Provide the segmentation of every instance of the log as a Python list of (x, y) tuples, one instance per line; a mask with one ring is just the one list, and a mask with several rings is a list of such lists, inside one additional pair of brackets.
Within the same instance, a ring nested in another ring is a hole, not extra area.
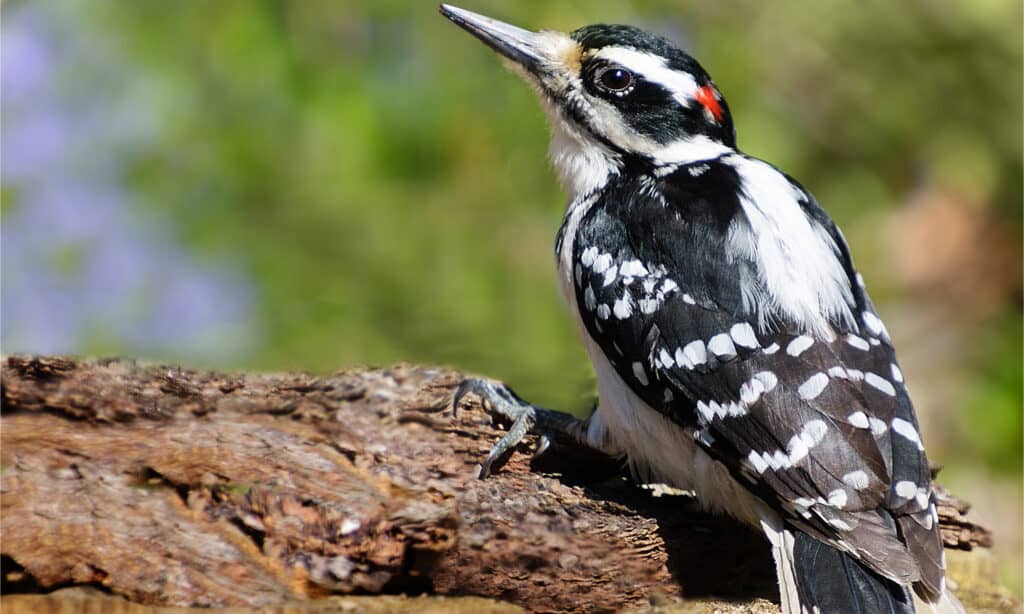
[[(491, 479), (477, 480), (478, 465), (501, 433), (481, 407), (471, 403), (454, 418), (449, 407), (461, 373), (402, 364), (388, 369), (355, 369), (327, 375), (219, 373), (115, 359), (94, 361), (10, 355), (3, 358), (0, 473), (3, 604), (14, 611), (39, 611), (86, 598), (133, 612), (140, 606), (270, 607), (309, 612), (341, 599), (364, 600), (358, 609), (389, 611), (509, 611), (514, 605), (529, 611), (617, 611), (675, 604), (687, 611), (776, 612), (778, 596), (768, 549), (762, 538), (731, 520), (705, 515), (686, 494), (634, 483), (617, 460), (557, 446), (538, 460), (518, 453)], [(942, 534), (948, 548), (967, 550), (991, 545), (990, 532), (970, 521), (966, 505), (943, 491)], [(1018, 605), (996, 586), (977, 590), (998, 612)]]

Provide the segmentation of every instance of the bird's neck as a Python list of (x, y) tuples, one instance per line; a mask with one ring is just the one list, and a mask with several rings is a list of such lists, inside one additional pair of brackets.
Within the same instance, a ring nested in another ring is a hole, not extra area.
[(584, 133), (580, 129), (556, 116), (551, 123), (552, 131), (549, 149), (549, 156), (559, 175), (563, 189), (568, 193), (570, 205), (605, 187), (611, 179), (625, 172), (637, 176), (648, 174), (655, 176), (663, 176), (683, 166), (707, 162), (738, 153), (736, 149), (702, 135), (687, 136), (656, 147), (648, 145), (636, 152), (626, 149), (620, 149)]
[(563, 188), (568, 196), (569, 206), (606, 186), (611, 178), (620, 174), (622, 170), (622, 161), (621, 156), (607, 147), (581, 134), (576, 128), (561, 121), (554, 121), (552, 125), (552, 130), (549, 148), (549, 157), (558, 174)]

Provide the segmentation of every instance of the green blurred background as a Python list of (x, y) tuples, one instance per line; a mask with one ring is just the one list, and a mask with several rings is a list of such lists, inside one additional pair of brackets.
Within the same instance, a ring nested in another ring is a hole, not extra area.
[[(70, 1), (2, 3), (2, 351), (129, 355), (226, 369), (325, 370), (405, 361), (449, 365), (507, 380), (522, 395), (543, 405), (585, 412), (596, 396), (593, 375), (557, 288), (552, 249), (564, 201), (545, 159), (547, 128), (531, 91), (505, 70), (486, 48), (438, 16), (435, 3), (366, 1)], [(1021, 204), (1021, 5), (1007, 0), (762, 2), (751, 0), (501, 3), (479, 0), (465, 7), (531, 28), (572, 29), (593, 22), (627, 22), (659, 31), (694, 52), (731, 103), (741, 147), (798, 177), (840, 223), (900, 353), (933, 460), (946, 465), (942, 481), (976, 505), (979, 518), (994, 526), (1005, 582), (1020, 594), (1022, 421)]]

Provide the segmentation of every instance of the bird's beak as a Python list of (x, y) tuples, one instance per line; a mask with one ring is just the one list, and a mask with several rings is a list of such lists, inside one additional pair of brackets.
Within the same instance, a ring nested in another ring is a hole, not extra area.
[(509, 24), (453, 6), (442, 4), (440, 13), (499, 53), (531, 73), (537, 74), (546, 58), (542, 48), (540, 34), (519, 28)]

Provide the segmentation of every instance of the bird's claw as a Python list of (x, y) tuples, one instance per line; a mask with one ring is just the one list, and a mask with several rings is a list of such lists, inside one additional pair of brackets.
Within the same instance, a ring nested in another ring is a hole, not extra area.
[(472, 392), (481, 398), (485, 409), (494, 417), (513, 423), (523, 414), (532, 412), (535, 408), (520, 398), (505, 385), (499, 382), (478, 378), (467, 378), (460, 383), (453, 397), (453, 415), (455, 415), (459, 404), (464, 397)]
[(468, 393), (474, 393), (484, 398), (486, 397), (486, 380), (474, 378), (468, 378), (461, 381), (454, 394), (452, 404), (452, 409), (453, 417), (457, 417), (457, 413), (460, 402)]
[[(536, 408), (524, 401), (503, 384), (485, 379), (469, 378), (461, 382), (453, 396), (453, 415), (455, 415), (460, 401), (471, 392), (481, 397), (484, 407), (493, 418), (498, 418), (511, 423), (511, 427), (493, 447), (481, 467), (479, 478), (484, 479), (506, 462), (513, 451), (528, 433), (532, 432), (536, 423)], [(535, 456), (542, 454), (550, 445), (550, 437), (543, 433)]]
[(533, 455), (534, 459), (541, 457), (550, 448), (552, 441), (552, 435), (548, 433), (544, 433), (539, 436), (538, 446)]

